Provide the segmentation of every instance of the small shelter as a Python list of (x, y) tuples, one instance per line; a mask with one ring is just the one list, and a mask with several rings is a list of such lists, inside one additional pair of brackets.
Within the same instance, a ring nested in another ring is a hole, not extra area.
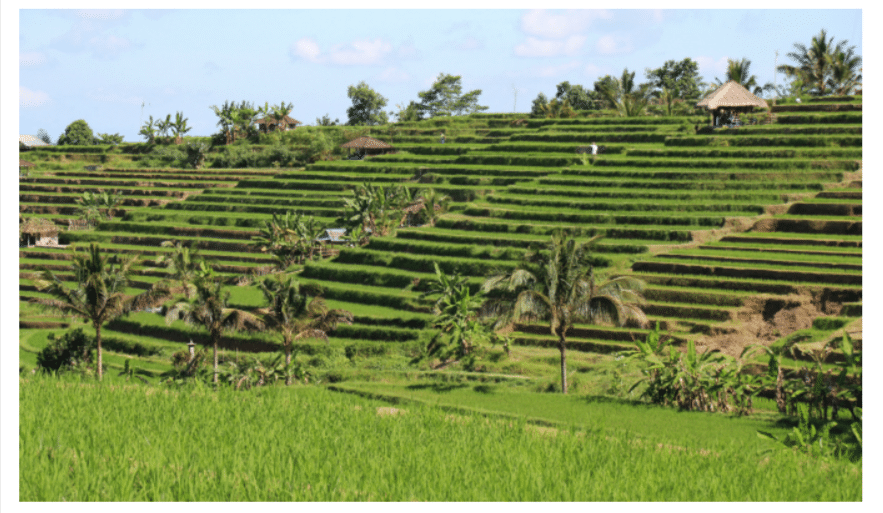
[(768, 108), (768, 104), (762, 99), (757, 97), (736, 81), (731, 80), (722, 85), (716, 90), (701, 100), (695, 105), (698, 107), (704, 107), (711, 113), (711, 125), (715, 127), (717, 119), (724, 113), (743, 113), (752, 111), (755, 107), (760, 108)]
[(375, 155), (393, 152), (393, 147), (385, 142), (369, 137), (363, 136), (341, 145), (341, 147), (350, 150), (357, 150), (357, 154), (362, 156), (367, 155)]
[(20, 247), (43, 246), (58, 246), (58, 229), (56, 225), (48, 219), (42, 218), (29, 218), (20, 224)]
[(29, 149), (34, 147), (47, 146), (52, 146), (52, 144), (47, 143), (33, 135), (20, 134), (19, 139), (20, 144), (20, 148)]
[(33, 163), (20, 159), (19, 166), (19, 177), (27, 175), (27, 168), (31, 168), (36, 166)]
[(347, 231), (345, 228), (326, 228), (323, 235), (315, 239), (315, 241), (324, 244), (337, 245), (346, 244), (348, 241), (344, 238)]
[(267, 133), (268, 132), (279, 130), (281, 131), (294, 130), (296, 126), (303, 123), (286, 115), (279, 121), (270, 116), (255, 120), (255, 122), (259, 127), (260, 131)]

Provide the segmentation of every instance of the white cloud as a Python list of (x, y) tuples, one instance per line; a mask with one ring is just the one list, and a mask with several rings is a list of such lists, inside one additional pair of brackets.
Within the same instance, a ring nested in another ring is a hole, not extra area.
[(630, 39), (622, 36), (606, 35), (599, 39), (596, 44), (596, 52), (603, 54), (617, 54), (629, 52), (633, 49)]
[(592, 64), (587, 64), (583, 70), (585, 75), (590, 76), (599, 76), (603, 74), (608, 74), (605, 72), (605, 68)]
[(20, 86), (20, 107), (37, 107), (51, 103), (52, 101), (48, 94), (42, 91), (33, 91), (22, 86)]
[(378, 38), (373, 41), (367, 40), (360, 40), (334, 46), (329, 53), (329, 57), (330, 61), (336, 64), (347, 65), (353, 65), (378, 64), (388, 54), (393, 50), (392, 45), (388, 42)]
[[(135, 46), (128, 38), (106, 32), (108, 24), (82, 17), (67, 32), (54, 39), (51, 46), (60, 51), (74, 53), (88, 50), (98, 57), (115, 57), (122, 51), (130, 49)], [(107, 15), (102, 20), (114, 19)]]
[[(290, 47), (290, 53), (292, 57), (304, 59), (311, 62), (318, 63), (330, 62), (334, 64), (345, 65), (369, 65), (382, 63), (387, 55), (393, 52), (393, 47), (389, 42), (379, 38), (372, 40), (360, 40), (334, 45), (328, 52), (323, 52), (314, 39), (305, 37), (298, 40)], [(405, 44), (399, 48), (399, 54), (406, 56), (416, 55), (416, 49), (411, 45)]]
[(581, 33), (588, 29), (594, 21), (599, 19), (610, 20), (613, 16), (612, 12), (605, 10), (570, 10), (557, 14), (542, 10), (532, 10), (522, 15), (521, 26), (523, 31), (532, 35), (553, 39), (561, 39), (572, 35)]
[(724, 56), (717, 59), (707, 56), (699, 56), (694, 59), (698, 64), (700, 76), (711, 77), (723, 74), (726, 72), (728, 61), (728, 57)]
[(42, 52), (20, 52), (20, 66), (24, 67), (31, 66), (36, 66), (45, 63), (47, 59), (46, 54)]
[(313, 39), (305, 37), (300, 39), (293, 44), (290, 49), (291, 56), (302, 58), (311, 62), (319, 62), (321, 52), (317, 42)]
[(393, 66), (391, 66), (384, 69), (377, 77), (378, 80), (385, 82), (402, 82), (406, 81), (410, 79), (410, 75), (405, 71), (400, 69)]
[(573, 35), (564, 40), (545, 40), (532, 37), (528, 37), (526, 42), (516, 46), (514, 50), (515, 54), (519, 56), (534, 57), (551, 57), (561, 55), (573, 55), (579, 52), (585, 43), (586, 37), (581, 35)]

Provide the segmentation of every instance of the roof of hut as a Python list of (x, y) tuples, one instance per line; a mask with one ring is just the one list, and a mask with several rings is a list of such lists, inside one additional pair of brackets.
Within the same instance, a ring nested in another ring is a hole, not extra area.
[[(267, 116), (267, 117), (255, 120), (254, 122), (257, 124), (275, 124), (277, 123), (276, 119), (271, 116)], [(287, 115), (282, 118), (283, 122), (288, 125), (295, 125), (302, 124), (301, 122)]]
[(367, 136), (363, 136), (341, 145), (341, 148), (350, 148), (355, 149), (374, 148), (387, 149), (393, 147), (384, 142)]
[(344, 228), (326, 228), (322, 236), (315, 239), (317, 241), (343, 242), (346, 235), (347, 230)]
[(33, 167), (36, 165), (32, 163), (21, 159), (20, 160), (19, 167)]
[(753, 107), (768, 108), (768, 104), (764, 100), (757, 97), (736, 81), (730, 80), (711, 93), (696, 104), (697, 107), (705, 107), (709, 110), (714, 110), (723, 107)]
[(54, 235), (58, 233), (58, 228), (54, 223), (47, 219), (43, 218), (29, 218), (20, 224), (20, 233), (42, 234), (49, 235)]
[(19, 142), (27, 146), (52, 146), (33, 135), (20, 134), (19, 138)]

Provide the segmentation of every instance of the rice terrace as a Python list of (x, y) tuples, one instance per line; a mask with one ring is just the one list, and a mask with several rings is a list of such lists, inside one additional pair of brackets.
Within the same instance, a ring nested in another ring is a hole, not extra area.
[[(109, 133), (85, 111), (56, 138), (37, 130), (19, 137), (19, 501), (862, 501), (862, 62), (853, 41), (816, 26), (781, 48), (770, 83), (755, 76), (761, 56), (727, 59), (715, 79), (700, 76), (697, 61), (661, 47), (663, 58), (588, 78), (563, 76), (553, 97), (540, 93), (527, 109), (484, 106), (488, 88), (467, 90), (467, 75), (440, 73), (393, 110), (370, 74), (325, 83), (329, 95), (346, 96), (346, 121), (325, 116), (305, 125), (307, 98), (182, 102), (168, 112), (145, 109), (137, 137)], [(291, 49), (295, 64), (346, 68), (344, 58), (300, 42)], [(520, 18), (526, 34), (547, 12), (533, 10)], [(197, 112), (214, 128), (190, 125)]]

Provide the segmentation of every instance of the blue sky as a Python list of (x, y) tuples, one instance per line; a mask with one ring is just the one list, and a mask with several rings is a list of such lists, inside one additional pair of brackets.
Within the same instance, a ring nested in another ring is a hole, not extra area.
[(494, 112), (528, 111), (538, 92), (553, 96), (556, 84), (564, 80), (588, 86), (605, 74), (619, 75), (625, 67), (639, 72), (636, 78), (643, 81), (645, 68), (655, 68), (670, 59), (694, 58), (706, 82), (722, 76), (727, 58), (749, 58), (760, 83), (772, 81), (776, 49), (783, 64), (796, 41), (806, 44), (824, 27), (838, 40), (848, 39), (862, 56), (862, 10), (848, 10), (374, 10), (90, 10), (22, 9), (19, 13), (19, 132), (31, 135), (44, 127), (54, 139), (75, 119), (84, 118), (96, 132), (122, 133), (127, 141), (141, 140), (137, 133), (144, 119), (182, 111), (194, 128), (190, 135), (209, 135), (215, 131), (216, 118), (208, 106), (229, 100), (294, 104), (293, 116), (308, 125), (324, 114), (346, 121), (347, 87), (363, 80), (389, 100), (387, 111), (417, 98), (417, 92), (428, 88), (440, 72), (461, 75), (464, 90), (481, 89), (480, 103)]

